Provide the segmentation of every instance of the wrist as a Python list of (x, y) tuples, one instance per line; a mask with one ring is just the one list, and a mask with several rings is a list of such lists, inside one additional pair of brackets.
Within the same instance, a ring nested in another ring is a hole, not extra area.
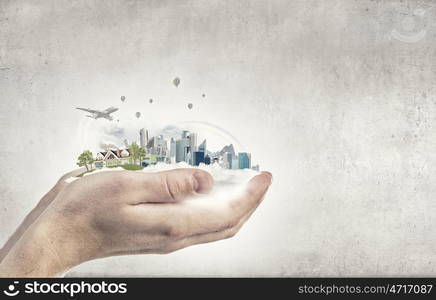
[(10, 250), (0, 264), (0, 277), (46, 277), (61, 276), (71, 268), (83, 262), (92, 258), (91, 248), (84, 240), (80, 240), (80, 236), (76, 231), (77, 227), (70, 225), (59, 217), (51, 218), (43, 216), (32, 224), (15, 245)]

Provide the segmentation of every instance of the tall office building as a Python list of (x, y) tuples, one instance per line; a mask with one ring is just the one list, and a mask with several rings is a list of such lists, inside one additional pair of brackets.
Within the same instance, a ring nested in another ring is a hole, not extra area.
[(147, 148), (149, 153), (154, 155), (167, 156), (168, 148), (167, 142), (163, 137), (162, 135), (158, 135), (160, 136), (155, 136), (150, 139), (147, 144)]
[(170, 143), (170, 152), (169, 157), (172, 158), (170, 157), (175, 157), (176, 155), (176, 143), (174, 139), (175, 138), (171, 138)]
[(243, 153), (238, 153), (239, 167), (239, 169), (242, 169), (251, 168), (251, 155), (250, 153), (242, 152)]
[(147, 145), (146, 147), (149, 148), (153, 148), (155, 144), (155, 140), (153, 136), (152, 138), (148, 140)]
[(193, 152), (193, 165), (195, 166), (199, 166), (200, 163), (204, 163), (205, 161), (205, 157), (204, 155), (205, 153), (201, 151), (197, 151)]
[(186, 157), (185, 161), (189, 163), (187, 164), (194, 165), (192, 164), (193, 158), (193, 153), (191, 152), (189, 152), (189, 146), (188, 148), (188, 152), (186, 153)]
[(146, 131), (143, 127), (142, 130), (141, 128), (139, 132), (140, 138), (140, 147), (145, 149), (147, 147), (148, 141), (148, 130)]
[(167, 156), (168, 148), (167, 142), (162, 135), (160, 135), (155, 138), (156, 148), (156, 154), (160, 155), (161, 156)]
[(190, 133), (188, 139), (189, 137), (190, 143), (190, 147), (192, 152), (198, 151), (197, 150), (197, 134), (195, 133)]
[(223, 168), (230, 169), (232, 169), (232, 160), (233, 156), (232, 153), (226, 152), (223, 155), (222, 159), (222, 164)]
[(189, 164), (194, 165), (194, 157), (193, 153), (197, 151), (197, 134), (195, 133), (190, 133), (188, 137), (189, 141), (189, 149), (190, 157), (188, 161)]
[(189, 150), (189, 139), (187, 138), (183, 138), (176, 141), (176, 162), (180, 162), (184, 161), (187, 162)]
[(239, 167), (239, 161), (238, 156), (233, 156), (232, 159), (231, 169), (238, 169)]
[(198, 147), (198, 151), (200, 151), (206, 153), (207, 148), (206, 150), (207, 143), (206, 145), (206, 138)]
[(175, 163), (176, 163), (176, 142), (173, 137), (172, 139), (171, 137), (170, 144), (170, 148), (169, 152), (168, 161), (170, 164)]

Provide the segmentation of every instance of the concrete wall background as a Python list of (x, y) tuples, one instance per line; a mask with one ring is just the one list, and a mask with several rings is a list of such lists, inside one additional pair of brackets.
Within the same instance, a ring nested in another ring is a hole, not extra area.
[[(84, 264), (71, 271), (69, 275), (180, 276), (333, 276), (436, 275), (436, 50), (435, 5), (430, 1), (130, 1), (4, 1), (0, 3), (0, 67), (0, 141), (0, 244), (4, 243), (26, 214), (62, 173), (75, 167), (75, 158), (85, 146), (83, 131), (94, 123), (73, 109), (77, 106), (102, 108), (120, 104), (119, 95), (125, 95), (137, 105), (152, 96), (159, 99), (144, 122), (166, 124), (188, 120), (206, 121), (230, 131), (251, 151), (263, 168), (274, 173), (274, 184), (265, 201), (235, 239), (193, 247), (165, 256), (154, 255), (108, 258)], [(169, 84), (175, 75), (182, 77), (183, 88), (176, 94)], [(186, 110), (186, 98), (194, 102), (194, 110)], [(204, 90), (208, 96), (205, 103), (198, 97)]]

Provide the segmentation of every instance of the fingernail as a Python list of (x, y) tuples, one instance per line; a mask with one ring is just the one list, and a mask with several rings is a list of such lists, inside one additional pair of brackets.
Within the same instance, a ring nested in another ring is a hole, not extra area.
[(200, 194), (205, 194), (209, 192), (211, 190), (212, 186), (209, 173), (203, 172), (196, 172), (193, 174), (194, 180), (194, 191)]

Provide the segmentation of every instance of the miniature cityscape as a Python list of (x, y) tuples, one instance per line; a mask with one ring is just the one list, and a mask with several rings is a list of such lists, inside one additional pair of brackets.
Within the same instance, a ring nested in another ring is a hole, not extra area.
[(192, 166), (216, 164), (226, 169), (252, 169), (258, 171), (259, 165), (252, 166), (251, 159), (251, 153), (243, 152), (236, 153), (232, 144), (223, 147), (222, 151), (214, 152), (208, 151), (206, 139), (198, 145), (197, 142), (197, 134), (193, 132), (183, 131), (180, 138), (167, 140), (162, 135), (154, 136), (149, 138), (149, 131), (142, 127), (139, 132), (139, 145), (135, 142), (129, 144), (128, 140), (124, 140), (125, 149), (107, 149), (104, 151), (98, 152), (95, 158), (90, 158), (89, 163), (97, 168), (135, 165), (140, 168), (159, 163), (175, 164), (184, 162)]

